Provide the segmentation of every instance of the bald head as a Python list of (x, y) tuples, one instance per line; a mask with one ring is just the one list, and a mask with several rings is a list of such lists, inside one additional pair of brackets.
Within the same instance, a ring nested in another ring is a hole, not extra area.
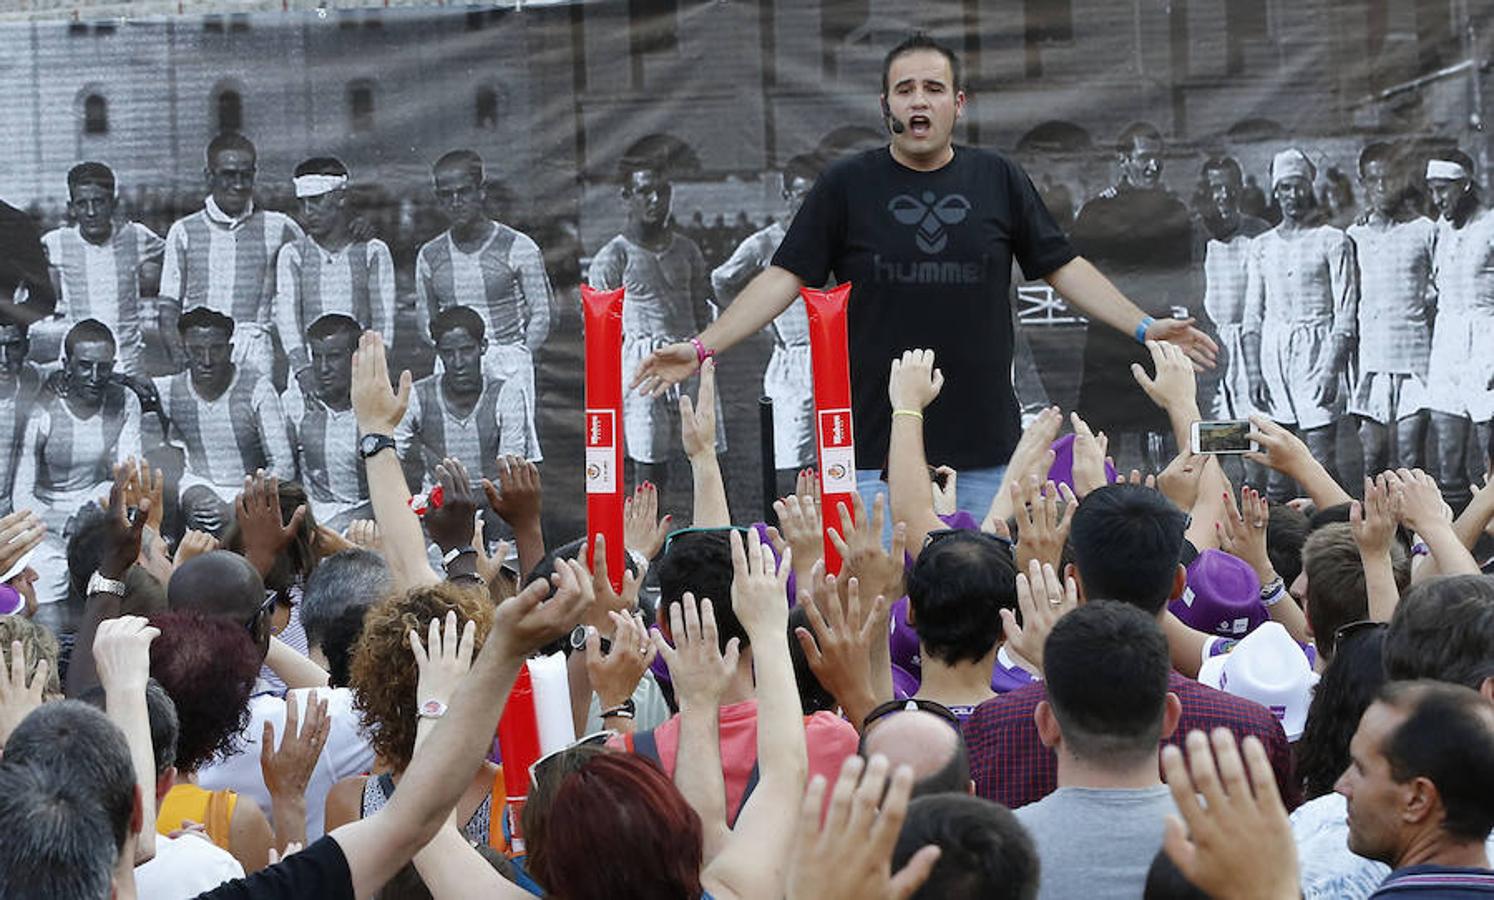
[(890, 714), (875, 722), (862, 737), (860, 755), (867, 758), (879, 754), (885, 756), (893, 767), (905, 764), (912, 768), (915, 781), (913, 797), (942, 793), (968, 793), (970, 789), (970, 776), (968, 755), (961, 735), (949, 722), (929, 712), (913, 709)]
[(265, 601), (266, 595), (263, 581), (259, 573), (244, 557), (230, 551), (216, 550), (192, 558), (174, 571), (168, 586), (168, 602), (171, 610), (196, 612), (206, 615), (229, 618), (246, 623)]

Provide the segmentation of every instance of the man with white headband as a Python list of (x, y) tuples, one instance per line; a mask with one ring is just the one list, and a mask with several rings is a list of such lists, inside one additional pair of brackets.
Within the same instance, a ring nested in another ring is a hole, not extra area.
[(307, 328), (325, 314), (348, 315), (364, 329), (379, 330), (387, 345), (394, 343), (395, 281), (392, 257), (387, 245), (377, 238), (358, 240), (350, 232), (345, 192), (351, 175), (344, 163), (334, 157), (314, 157), (301, 162), (294, 171), (293, 183), (306, 235), (283, 246), (278, 255), (274, 307), (275, 325), (300, 389), (308, 395), (315, 393), (317, 381), (304, 337)]
[[(141, 355), (144, 343), (140, 320), (140, 298), (155, 294), (160, 278), (164, 241), (148, 227), (132, 220), (116, 226), (117, 187), (114, 171), (100, 162), (83, 162), (67, 172), (68, 210), (74, 223), (48, 232), (41, 238), (59, 300), (53, 320), (45, 320), (31, 329), (31, 339), (56, 350), (65, 330), (85, 319), (95, 319), (109, 327), (117, 339), (119, 368), (128, 375), (141, 375)], [(58, 358), (48, 351), (48, 360)]]
[(271, 331), (277, 253), (282, 245), (302, 238), (301, 228), (285, 214), (259, 208), (253, 200), (258, 155), (253, 143), (241, 134), (226, 132), (215, 137), (207, 147), (205, 177), (209, 194), (202, 209), (176, 221), (168, 231), (157, 311), (162, 337), (177, 366), (184, 367), (188, 363), (176, 323), (183, 312), (201, 306), (229, 316), (236, 323), (233, 362), (270, 376), (275, 364)]
[(1487, 447), (1494, 413), (1494, 355), (1488, 350), (1494, 329), (1494, 216), (1481, 202), (1470, 157), (1456, 150), (1436, 155), (1427, 162), (1426, 181), (1440, 215), (1434, 268), (1438, 294), (1437, 315), (1433, 332), (1428, 377), (1429, 402), (1438, 447), (1437, 476), (1447, 501), (1458, 510), (1472, 498), (1465, 451), (1470, 425), (1476, 430), (1478, 447)]
[(1364, 148), (1357, 163), (1368, 211), (1346, 231), (1355, 244), (1360, 276), (1361, 296), (1358, 318), (1358, 375), (1348, 402), (1348, 411), (1358, 417), (1365, 472), (1372, 475), (1390, 467), (1421, 468), (1427, 421), (1427, 378), (1435, 297), (1431, 276), (1437, 229), (1432, 221), (1409, 207), (1397, 149), (1389, 143), (1375, 142)]
[[(1284, 215), (1280, 225), (1256, 238), (1249, 257), (1243, 345), (1252, 388), (1252, 401), (1273, 420), (1300, 433), (1315, 459), (1335, 473), (1335, 421), (1344, 408), (1346, 367), (1357, 337), (1358, 275), (1353, 244), (1343, 231), (1321, 223), (1313, 193), (1314, 165), (1295, 147), (1276, 154), (1271, 165), (1272, 192)], [(1291, 491), (1288, 480), (1273, 470), (1267, 488), (1273, 499), (1285, 500)]]

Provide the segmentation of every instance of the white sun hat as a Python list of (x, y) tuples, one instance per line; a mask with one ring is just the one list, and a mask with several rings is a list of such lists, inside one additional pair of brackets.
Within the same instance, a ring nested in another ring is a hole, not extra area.
[(1301, 736), (1318, 676), (1313, 670), (1305, 652), (1280, 623), (1273, 621), (1261, 625), (1244, 638), (1227, 654), (1210, 658), (1203, 663), (1198, 679), (1200, 683), (1261, 704), (1271, 711), (1281, 723), (1289, 741), (1295, 741)]

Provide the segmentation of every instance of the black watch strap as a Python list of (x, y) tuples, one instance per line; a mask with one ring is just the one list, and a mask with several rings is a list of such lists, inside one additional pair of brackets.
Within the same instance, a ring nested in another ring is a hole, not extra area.
[(359, 438), (358, 451), (361, 458), (366, 459), (386, 449), (396, 448), (396, 443), (391, 436), (384, 434), (366, 434)]

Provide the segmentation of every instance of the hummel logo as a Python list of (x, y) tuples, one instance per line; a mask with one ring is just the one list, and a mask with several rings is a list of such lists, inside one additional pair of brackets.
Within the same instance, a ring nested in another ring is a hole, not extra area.
[(970, 202), (961, 194), (951, 194), (937, 200), (932, 192), (924, 191), (919, 199), (906, 194), (899, 195), (889, 201), (888, 209), (899, 223), (906, 225), (916, 225), (915, 244), (921, 251), (931, 254), (938, 253), (946, 247), (949, 238), (943, 226), (957, 224), (963, 221), (971, 207)]

